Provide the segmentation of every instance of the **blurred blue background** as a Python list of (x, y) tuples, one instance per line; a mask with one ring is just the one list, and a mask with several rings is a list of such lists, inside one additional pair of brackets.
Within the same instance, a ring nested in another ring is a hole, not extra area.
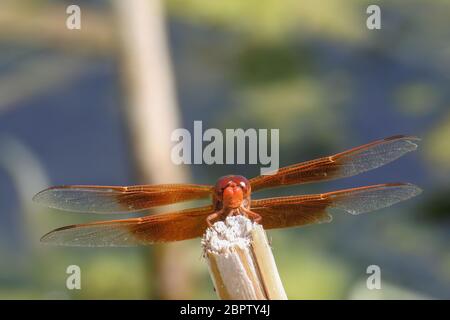
[[(366, 25), (368, 1), (228, 1), (172, 0), (160, 3), (163, 10), (155, 12), (163, 19), (177, 116), (181, 127), (192, 129), (194, 120), (203, 120), (203, 128), (278, 128), (280, 132), (280, 166), (287, 165), (339, 152), (370, 141), (397, 134), (417, 135), (423, 139), (418, 150), (382, 168), (347, 179), (318, 184), (266, 191), (257, 196), (268, 196), (330, 191), (342, 188), (397, 181), (412, 182), (425, 190), (419, 197), (380, 211), (356, 217), (335, 213), (333, 223), (269, 232), (277, 264), (289, 299), (331, 299), (450, 298), (450, 254), (448, 250), (450, 223), (450, 112), (448, 83), (450, 79), (450, 3), (446, 1), (376, 1), (382, 12), (382, 30), (367, 30)], [(33, 194), (50, 185), (68, 184), (128, 185), (142, 182), (134, 155), (138, 146), (133, 138), (133, 124), (127, 110), (133, 102), (133, 78), (130, 71), (121, 28), (126, 28), (126, 16), (121, 18), (123, 7), (112, 1), (5, 1), (0, 6), (0, 298), (114, 299), (181, 298), (216, 298), (198, 240), (165, 245), (176, 250), (182, 247), (184, 266), (190, 280), (183, 284), (183, 295), (177, 295), (178, 286), (157, 285), (160, 270), (155, 262), (164, 248), (65, 248), (45, 247), (39, 244), (39, 236), (55, 227), (99, 218), (74, 215), (40, 207), (30, 202)], [(259, 174), (259, 165), (193, 165), (182, 168), (193, 183), (212, 184), (221, 175), (233, 173), (251, 177)], [(82, 30), (68, 30), (65, 26), (67, 5), (75, 3), (81, 7)], [(66, 290), (66, 266), (78, 264), (82, 271), (82, 290)], [(382, 290), (368, 290), (366, 268), (373, 263), (381, 267)], [(145, 74), (154, 70), (133, 70)]]

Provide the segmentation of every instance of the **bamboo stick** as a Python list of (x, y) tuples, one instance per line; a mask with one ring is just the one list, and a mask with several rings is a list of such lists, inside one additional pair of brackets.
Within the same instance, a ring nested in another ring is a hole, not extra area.
[(202, 240), (202, 244), (212, 280), (218, 297), (223, 300), (283, 300), (287, 299), (265, 232), (261, 225), (252, 222), (246, 217), (240, 215), (228, 217), (223, 221), (216, 222), (212, 228), (208, 228)]

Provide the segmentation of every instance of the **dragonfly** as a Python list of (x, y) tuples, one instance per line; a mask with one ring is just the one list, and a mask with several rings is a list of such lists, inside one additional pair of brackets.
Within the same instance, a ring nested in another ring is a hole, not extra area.
[(72, 185), (51, 187), (40, 192), (34, 196), (33, 200), (51, 208), (77, 212), (103, 214), (126, 213), (146, 210), (150, 208), (209, 197), (212, 201), (209, 205), (176, 211), (131, 218), (92, 222), (61, 227), (46, 234), (40, 240), (45, 243), (70, 246), (124, 246), (141, 245), (184, 240), (200, 237), (217, 221), (224, 220), (227, 216), (243, 215), (268, 229), (294, 227), (332, 221), (331, 210), (337, 209), (353, 215), (369, 212), (387, 207), (420, 194), (422, 189), (410, 183), (389, 183), (358, 187), (325, 193), (276, 197), (261, 199), (251, 199), (252, 193), (263, 189), (324, 181), (353, 176), (377, 168), (393, 161), (407, 153), (417, 149), (419, 138), (411, 136), (398, 135), (369, 143), (337, 154), (280, 168), (274, 174), (258, 176), (250, 179), (237, 175), (230, 175), (219, 178), (215, 185), (186, 184), (172, 184), (121, 186), (104, 186)]

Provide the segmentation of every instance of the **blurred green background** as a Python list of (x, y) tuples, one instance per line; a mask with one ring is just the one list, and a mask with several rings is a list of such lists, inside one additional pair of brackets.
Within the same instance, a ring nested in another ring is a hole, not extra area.
[[(202, 254), (199, 239), (153, 247), (127, 248), (66, 248), (41, 246), (39, 237), (54, 227), (100, 218), (60, 212), (40, 207), (30, 202), (33, 194), (50, 185), (71, 184), (125, 185), (156, 182), (150, 177), (142, 178), (143, 165), (135, 157), (141, 145), (147, 142), (135, 138), (137, 128), (133, 122), (133, 97), (144, 91), (150, 96), (172, 91), (159, 85), (169, 83), (173, 91), (172, 114), (179, 126), (192, 129), (194, 120), (203, 120), (203, 128), (280, 128), (280, 162), (282, 166), (331, 154), (381, 138), (397, 134), (410, 134), (423, 138), (419, 150), (385, 167), (348, 179), (319, 184), (267, 191), (258, 196), (310, 193), (385, 182), (404, 181), (419, 185), (425, 191), (419, 197), (380, 211), (356, 217), (335, 213), (333, 223), (269, 232), (280, 274), (290, 299), (333, 299), (450, 298), (450, 253), (448, 249), (450, 225), (450, 36), (450, 1), (377, 1), (349, 0), (341, 1), (257, 0), (239, 1), (170, 0), (148, 11), (148, 25), (161, 20), (165, 30), (142, 29), (141, 35), (151, 43), (167, 44), (168, 51), (156, 46), (149, 49), (156, 62), (170, 67), (163, 70), (136, 68), (132, 33), (124, 33), (134, 20), (133, 9), (138, 1), (102, 1), (18, 1), (2, 0), (0, 9), (0, 298), (83, 299), (216, 298)], [(211, 185), (221, 175), (233, 173), (251, 177), (259, 174), (259, 165), (194, 165), (183, 167), (180, 180)], [(366, 29), (366, 6), (376, 3), (382, 8), (381, 30)], [(82, 30), (68, 30), (66, 7), (76, 3), (81, 7)], [(82, 290), (68, 290), (66, 268), (73, 264), (80, 266), (82, 273)], [(368, 290), (366, 268), (373, 263), (381, 267), (382, 290)], [(161, 106), (150, 105), (149, 127), (164, 120), (157, 111)], [(148, 87), (133, 81), (147, 76), (163, 79)], [(161, 144), (170, 143), (170, 136), (160, 135)]]

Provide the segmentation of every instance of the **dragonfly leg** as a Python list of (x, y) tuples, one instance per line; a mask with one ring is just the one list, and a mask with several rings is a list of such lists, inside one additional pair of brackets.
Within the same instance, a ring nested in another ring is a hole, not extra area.
[(259, 223), (261, 222), (262, 218), (259, 214), (245, 208), (242, 208), (244, 213), (245, 213), (245, 216), (249, 218), (254, 221), (254, 222)]
[(219, 211), (218, 211), (207, 216), (206, 220), (208, 227), (214, 229), (218, 234), (220, 233), (214, 226), (212, 222), (214, 220), (218, 218), (223, 214), (224, 210), (223, 209)]
[(220, 216), (222, 212), (220, 211), (213, 213), (207, 216), (206, 220), (208, 227), (213, 227), (212, 221), (220, 217)]
[(238, 209), (234, 209), (231, 213), (232, 216), (237, 216), (241, 214), (240, 210)]

